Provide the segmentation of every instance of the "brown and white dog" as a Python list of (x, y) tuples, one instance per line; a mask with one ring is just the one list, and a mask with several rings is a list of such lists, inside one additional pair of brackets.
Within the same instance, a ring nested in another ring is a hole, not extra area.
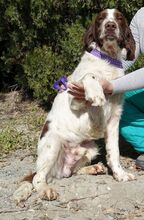
[[(121, 59), (125, 58), (129, 60), (134, 60), (135, 44), (126, 20), (122, 14), (117, 9), (106, 9), (98, 14), (94, 22), (87, 31), (84, 38), (84, 44), (85, 52), (78, 66), (70, 77), (70, 81), (75, 81), (82, 84), (85, 90), (85, 100), (92, 102), (91, 106), (85, 105), (85, 102), (78, 102), (66, 91), (58, 94), (55, 99), (52, 108), (47, 117), (38, 144), (38, 154), (36, 172), (32, 183), (35, 190), (39, 192), (43, 198), (47, 198), (49, 200), (57, 199), (57, 194), (54, 189), (49, 189), (48, 182), (54, 177), (59, 178), (71, 176), (75, 167), (81, 163), (79, 162), (91, 162), (91, 160), (95, 158), (98, 153), (97, 147), (94, 140), (105, 137), (105, 141), (107, 154), (107, 163), (113, 173), (114, 178), (118, 181), (126, 181), (135, 179), (133, 175), (124, 171), (119, 162), (118, 131), (120, 117), (122, 110), (122, 106), (121, 95), (114, 95), (107, 97), (104, 96), (103, 90), (99, 82), (100, 79), (105, 79), (110, 80), (115, 79), (124, 75), (123, 69), (121, 65)], [(77, 173), (89, 173), (103, 171), (99, 167), (94, 165), (93, 169), (85, 168), (81, 168)], [(19, 193), (17, 199), (19, 201), (26, 196), (26, 191), (22, 189)]]

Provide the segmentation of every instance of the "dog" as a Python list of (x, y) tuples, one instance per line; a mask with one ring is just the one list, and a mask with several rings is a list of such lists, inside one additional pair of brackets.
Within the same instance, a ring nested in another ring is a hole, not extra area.
[[(121, 167), (119, 159), (118, 134), (119, 121), (121, 116), (122, 108), (122, 95), (118, 94), (105, 97), (102, 87), (99, 80), (103, 79), (112, 80), (123, 76), (124, 72), (121, 61), (122, 59), (133, 60), (135, 55), (135, 43), (125, 17), (116, 9), (106, 9), (98, 14), (95, 20), (90, 26), (86, 32), (84, 38), (84, 47), (85, 51), (80, 62), (72, 74), (69, 78), (70, 83), (74, 81), (83, 85), (85, 92), (85, 100), (92, 105), (87, 105), (85, 101), (76, 101), (73, 96), (66, 91), (57, 94), (51, 110), (48, 114), (39, 139), (37, 152), (38, 156), (36, 164), (37, 164), (36, 173), (33, 178), (32, 184), (41, 197), (49, 200), (53, 200), (57, 198), (58, 194), (54, 189), (48, 187), (48, 183), (53, 178), (59, 178), (68, 177), (72, 175), (77, 167), (79, 168), (76, 172), (80, 174), (88, 173), (91, 174), (102, 172), (100, 165), (93, 165), (85, 167), (80, 167), (80, 164), (89, 164), (98, 154), (98, 149), (95, 141), (101, 138), (105, 139), (106, 150), (107, 154), (107, 163), (113, 173), (113, 177), (118, 181), (126, 181), (133, 180), (134, 176), (130, 173), (128, 173)], [(19, 198), (16, 199), (20, 201), (25, 195), (21, 196), (21, 192), (25, 190), (19, 190), (20, 194)]]

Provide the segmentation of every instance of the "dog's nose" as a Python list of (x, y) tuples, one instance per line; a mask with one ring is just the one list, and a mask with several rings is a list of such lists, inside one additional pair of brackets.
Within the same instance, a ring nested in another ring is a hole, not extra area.
[(108, 30), (115, 30), (116, 29), (116, 25), (115, 22), (112, 22), (110, 21), (105, 24), (105, 28)]

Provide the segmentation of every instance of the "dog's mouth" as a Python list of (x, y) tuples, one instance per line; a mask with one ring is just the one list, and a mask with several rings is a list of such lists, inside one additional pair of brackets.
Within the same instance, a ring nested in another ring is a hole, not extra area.
[(112, 36), (106, 36), (106, 40), (110, 40), (111, 41), (116, 40), (116, 37)]
[(114, 31), (106, 31), (105, 34), (105, 39), (107, 40), (114, 41), (112, 40), (117, 40), (117, 37)]

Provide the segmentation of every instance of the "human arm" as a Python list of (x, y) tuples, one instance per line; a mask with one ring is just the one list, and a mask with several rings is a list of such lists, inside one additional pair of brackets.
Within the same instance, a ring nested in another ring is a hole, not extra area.
[[(102, 87), (105, 94), (113, 94), (122, 93), (128, 91), (134, 90), (137, 89), (144, 88), (144, 67), (122, 77), (117, 79), (110, 82), (106, 80), (101, 80), (100, 83)], [(77, 99), (85, 99), (84, 88), (77, 83), (70, 83), (72, 84), (68, 84), (69, 92), (71, 94)]]
[(111, 84), (112, 93), (114, 94), (118, 93), (122, 93), (128, 91), (134, 90), (142, 88), (144, 88), (144, 68), (140, 68), (142, 69), (139, 69), (133, 72), (122, 77), (117, 79), (110, 82)]

